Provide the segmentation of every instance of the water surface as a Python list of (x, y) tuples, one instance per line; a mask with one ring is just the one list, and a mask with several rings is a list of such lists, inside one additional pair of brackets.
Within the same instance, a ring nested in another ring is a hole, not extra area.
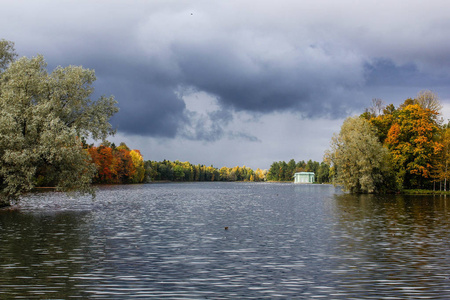
[(101, 187), (94, 202), (88, 197), (72, 199), (55, 192), (36, 193), (23, 199), (18, 210), (0, 210), (0, 299), (45, 298), (49, 299), (88, 298), (121, 299), (135, 298), (218, 299), (305, 298), (361, 299), (450, 298), (450, 203), (445, 197), (355, 196), (344, 194), (332, 186), (261, 183), (188, 183), (184, 184), (160, 184)]

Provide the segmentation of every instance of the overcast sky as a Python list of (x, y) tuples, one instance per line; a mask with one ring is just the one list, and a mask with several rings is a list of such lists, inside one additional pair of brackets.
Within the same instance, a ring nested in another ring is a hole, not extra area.
[(286, 0), (268, 1), (225, 0), (221, 1), (202, 0), (159, 0), (125, 1), (109, 0), (45, 1), (1, 0), (0, 37), (14, 42), (20, 56), (44, 55), (50, 70), (57, 66), (77, 65), (96, 70), (96, 95), (114, 95), (121, 109), (112, 121), (118, 132), (111, 140), (117, 144), (124, 140), (130, 148), (140, 149), (146, 160), (179, 160), (219, 167), (242, 165), (265, 169), (274, 161), (296, 159), (321, 161), (333, 133), (339, 131), (344, 118), (364, 112), (374, 98), (381, 98), (387, 103), (399, 104), (409, 97), (415, 97), (420, 90), (429, 89), (438, 94), (444, 105), (444, 119), (450, 119), (450, 1), (417, 0), (313, 1)]

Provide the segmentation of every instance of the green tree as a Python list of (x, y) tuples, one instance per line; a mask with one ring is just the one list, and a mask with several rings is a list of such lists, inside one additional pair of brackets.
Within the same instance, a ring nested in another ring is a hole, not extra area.
[(277, 181), (279, 180), (279, 176), (280, 170), (279, 162), (273, 162), (270, 167), (267, 176), (267, 180), (272, 181)]
[(183, 181), (185, 176), (185, 172), (184, 174), (183, 170), (182, 166), (181, 166), (177, 164), (177, 165), (174, 166), (173, 170), (174, 176), (174, 180), (177, 181)]
[(332, 139), (331, 148), (326, 154), (325, 160), (331, 162), (334, 166), (335, 176), (335, 183), (343, 186), (344, 189), (354, 193), (371, 193), (384, 192), (388, 189), (393, 189), (395, 180), (390, 167), (390, 156), (388, 150), (382, 146), (377, 137), (375, 127), (366, 120), (362, 118), (354, 117), (356, 118), (347, 118), (344, 122), (338, 135), (335, 134)]
[(113, 132), (111, 125), (108, 121), (112, 115), (118, 111), (114, 97), (102, 97), (95, 102), (90, 99), (95, 79), (94, 71), (80, 67), (70, 66), (65, 68), (59, 67), (49, 74), (46, 70), (47, 66), (42, 56), (31, 58), (22, 58), (16, 61), (10, 62), (15, 56), (11, 49), (5, 46), (2, 40), (0, 64), (7, 66), (0, 75), (0, 205), (7, 205), (22, 194), (32, 189), (38, 181), (37, 175), (50, 177), (58, 190), (65, 191), (94, 192), (90, 184), (96, 169), (90, 161), (87, 151), (82, 148), (82, 140), (90, 137), (94, 139), (104, 139)]
[(286, 173), (288, 174), (286, 175), (290, 177), (290, 179), (288, 179), (289, 181), (292, 177), (293, 179), (294, 174), (296, 171), (296, 163), (294, 159), (291, 159), (287, 164)]
[(309, 172), (313, 172), (317, 175), (319, 171), (320, 164), (318, 162), (310, 160), (307, 162), (306, 167), (306, 171)]
[(320, 183), (324, 183), (329, 182), (329, 177), (330, 167), (326, 162), (322, 162), (319, 167), (317, 175), (317, 181)]
[(17, 55), (14, 48), (14, 43), (3, 39), (1, 40), (0, 41), (0, 72), (4, 70), (10, 63), (14, 61), (17, 56)]
[(296, 172), (305, 172), (306, 168), (306, 164), (304, 160), (300, 161), (296, 164)]

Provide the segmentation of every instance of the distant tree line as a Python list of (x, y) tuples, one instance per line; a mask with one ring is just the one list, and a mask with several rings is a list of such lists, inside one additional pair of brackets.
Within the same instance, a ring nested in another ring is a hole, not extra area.
[(296, 172), (314, 172), (316, 182), (321, 183), (325, 183), (329, 182), (329, 174), (330, 166), (324, 162), (320, 163), (316, 161), (308, 160), (308, 162), (303, 161), (303, 160), (296, 163), (294, 159), (291, 159), (287, 164), (285, 161), (273, 162), (267, 174), (267, 181), (293, 181), (293, 177)]
[(441, 105), (436, 94), (430, 91), (420, 91), (415, 99), (410, 98), (406, 100), (397, 108), (392, 104), (385, 106), (381, 100), (374, 98), (372, 107), (368, 108), (361, 116), (345, 119), (340, 132), (333, 137), (330, 150), (326, 153), (325, 158), (331, 165), (331, 174), (335, 183), (343, 186), (346, 190), (356, 193), (373, 193), (394, 192), (406, 189), (447, 189), (450, 172), (449, 164), (450, 158), (450, 131), (449, 124), (445, 124), (439, 116)]
[(224, 181), (228, 182), (241, 181), (253, 182), (272, 181), (293, 181), (293, 176), (295, 172), (314, 172), (316, 175), (316, 182), (323, 183), (329, 182), (329, 174), (330, 166), (324, 162), (320, 163), (310, 160), (308, 162), (300, 161), (297, 164), (293, 158), (287, 163), (283, 161), (273, 163), (269, 171), (258, 169), (254, 170), (245, 166), (236, 166), (231, 168), (227, 167), (217, 168), (213, 166), (207, 166), (200, 164), (195, 165), (189, 162), (172, 161), (168, 160), (158, 161), (144, 160), (139, 150), (130, 150), (123, 142), (117, 148), (113, 143), (109, 146), (103, 145), (96, 147), (92, 145), (86, 147), (91, 157), (97, 168), (97, 172), (94, 178), (94, 183), (107, 184), (139, 183), (146, 182), (164, 181), (179, 182), (187, 182)]
[(164, 160), (159, 162), (155, 161), (145, 161), (145, 169), (151, 181), (177, 181), (181, 182), (202, 181), (250, 181), (254, 182), (265, 181), (266, 179), (267, 170), (256, 169), (255, 171), (250, 168), (245, 166), (241, 167), (237, 166), (232, 168), (223, 167), (219, 169), (212, 166), (207, 166), (199, 164), (196, 165), (186, 162)]

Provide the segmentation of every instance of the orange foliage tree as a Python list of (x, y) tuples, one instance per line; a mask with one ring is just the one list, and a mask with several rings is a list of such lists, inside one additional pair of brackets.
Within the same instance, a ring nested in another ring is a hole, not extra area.
[(438, 139), (438, 134), (440, 129), (436, 121), (437, 112), (420, 106), (419, 104), (410, 104), (402, 107), (397, 111), (393, 124), (388, 131), (385, 143), (389, 149), (393, 157), (393, 161), (398, 175), (398, 183), (402, 186), (409, 188), (414, 187), (420, 187), (424, 179), (430, 178), (435, 156), (441, 151), (442, 145)]
[(97, 167), (97, 174), (94, 179), (95, 183), (115, 184), (132, 183), (138, 183), (143, 181), (145, 176), (145, 170), (142, 156), (138, 150), (134, 150), (130, 151), (128, 147), (124, 144), (118, 147), (109, 147), (102, 145), (98, 147), (90, 147), (88, 150), (92, 160)]
[(91, 147), (87, 149), (89, 153), (93, 162), (94, 162), (97, 167), (97, 174), (94, 179), (94, 182), (99, 183), (116, 183), (117, 173), (117, 168), (116, 161), (113, 156), (112, 149), (108, 147), (102, 145), (98, 147)]

